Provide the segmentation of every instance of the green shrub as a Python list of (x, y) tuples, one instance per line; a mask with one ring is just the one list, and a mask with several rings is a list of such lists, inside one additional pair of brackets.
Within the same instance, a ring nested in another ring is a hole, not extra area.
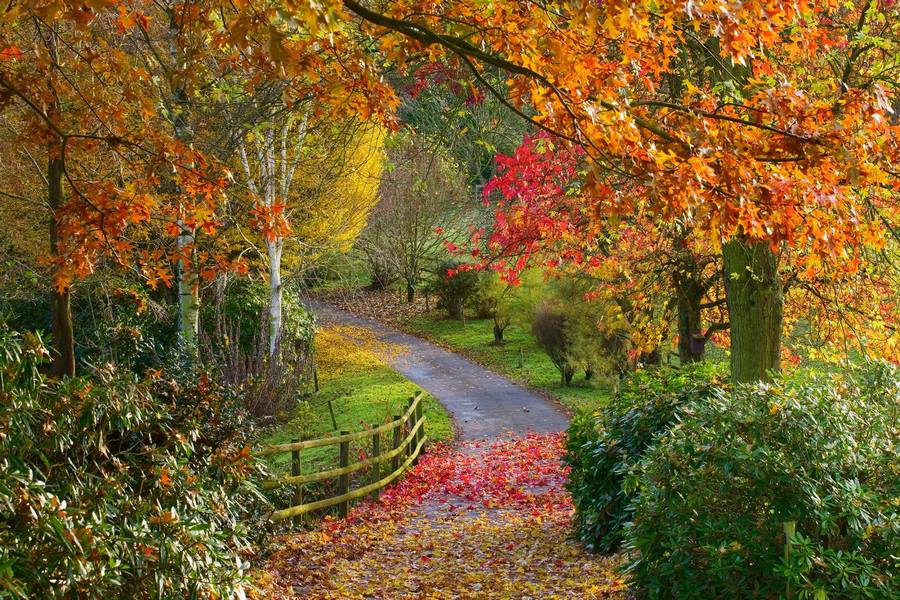
[[(150, 367), (158, 367), (171, 348), (174, 335), (175, 319), (170, 306), (154, 301), (143, 287), (116, 280), (108, 283), (117, 285), (110, 290), (103, 286), (96, 286), (86, 291), (88, 305), (97, 304), (97, 316), (82, 321), (85, 326), (77, 329), (79, 338), (76, 342), (80, 362), (86, 368), (99, 364), (111, 362), (139, 373)], [(83, 314), (88, 311), (82, 306), (79, 311)], [(82, 299), (73, 309), (86, 302)]]
[(495, 271), (484, 271), (478, 275), (476, 291), (471, 301), (477, 318), (482, 319), (491, 319), (493, 323), (493, 336), (495, 344), (502, 344), (504, 332), (511, 323), (512, 319), (512, 310), (517, 301), (514, 288), (500, 278)]
[(529, 323), (537, 343), (547, 354), (560, 373), (562, 385), (570, 385), (577, 371), (583, 370), (587, 380), (598, 374), (614, 386), (629, 371), (635, 369), (636, 363), (632, 357), (632, 328), (615, 298), (607, 295), (595, 296), (591, 294), (593, 283), (587, 279), (572, 277), (549, 278), (539, 287), (540, 297), (534, 302), (524, 301), (521, 306), (532, 305)]
[[(77, 370), (81, 371), (106, 362), (114, 362), (121, 368), (128, 368), (140, 374), (149, 367), (158, 367), (174, 345), (176, 321), (172, 305), (162, 301), (160, 289), (151, 294), (143, 284), (122, 275), (100, 272), (80, 280), (77, 292), (72, 295), (72, 314), (76, 326), (74, 330)], [(0, 281), (0, 322), (4, 322), (12, 329), (20, 331), (40, 331), (47, 332), (51, 330), (49, 297), (47, 288), (30, 281), (34, 273), (25, 272), (14, 277), (21, 288), (13, 293)]]
[(190, 377), (188, 386), (168, 376), (139, 381), (128, 371), (101, 368), (91, 377), (60, 382), (45, 380), (39, 372), (48, 354), (38, 336), (0, 329), (0, 598), (160, 598), (231, 597), (247, 577), (247, 564), (239, 552), (248, 545), (249, 523), (262, 511), (262, 498), (249, 480), (259, 469), (249, 456), (246, 436), (249, 428), (236, 401), (201, 376)]
[(623, 540), (624, 528), (631, 519), (633, 512), (631, 506), (636, 490), (623, 485), (627, 475), (655, 442), (658, 436), (674, 422), (678, 410), (692, 400), (703, 400), (711, 394), (714, 386), (725, 381), (727, 371), (724, 364), (700, 363), (679, 368), (667, 367), (646, 368), (630, 373), (605, 407), (593, 412), (581, 411), (575, 415), (567, 433), (565, 458), (571, 469), (567, 484), (576, 508), (576, 525), (578, 537), (590, 548), (609, 553), (619, 548)]
[(454, 261), (445, 261), (440, 264), (435, 272), (433, 289), (438, 298), (438, 307), (444, 309), (451, 318), (463, 319), (465, 306), (475, 295), (478, 285), (479, 275), (477, 271), (459, 270), (461, 263)]
[[(897, 420), (900, 385), (897, 369), (880, 363), (838, 374), (798, 376), (714, 393), (708, 400), (682, 408), (679, 422), (652, 448), (631, 478), (640, 479), (628, 541), (640, 558), (630, 571), (642, 595), (649, 598), (776, 598), (786, 594), (789, 584), (794, 597), (839, 599), (898, 598), (900, 544), (898, 426)], [(785, 561), (783, 522), (796, 522), (792, 559)]]
[[(269, 291), (266, 283), (243, 278), (236, 278), (229, 281), (224, 290), (214, 301), (203, 305), (203, 323), (209, 337), (213, 339), (222, 332), (228, 333), (235, 331), (239, 338), (241, 351), (246, 352), (253, 352), (260, 338), (266, 339), (268, 335), (267, 325), (268, 321)], [(298, 294), (294, 290), (284, 289), (282, 299), (282, 342), (297, 343), (305, 349), (310, 349), (315, 332), (316, 324), (315, 316), (303, 305)]]
[(301, 303), (298, 294), (286, 291), (283, 296), (283, 328), (274, 353), (270, 353), (268, 322), (268, 287), (245, 279), (230, 281), (206, 312), (201, 339), (200, 355), (203, 362), (219, 381), (242, 398), (244, 408), (256, 419), (278, 419), (293, 410), (302, 391), (312, 380), (312, 344), (316, 326), (315, 316)]
[(570, 384), (574, 376), (576, 367), (572, 358), (571, 349), (572, 345), (567, 316), (560, 310), (542, 303), (536, 311), (532, 322), (531, 331), (538, 346), (543, 350), (560, 373), (562, 386)]

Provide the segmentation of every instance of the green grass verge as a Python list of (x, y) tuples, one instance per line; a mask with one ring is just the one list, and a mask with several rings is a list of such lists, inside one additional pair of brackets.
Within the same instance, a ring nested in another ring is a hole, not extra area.
[(559, 372), (544, 352), (537, 345), (531, 333), (511, 324), (506, 330), (503, 345), (493, 345), (492, 321), (487, 319), (470, 319), (465, 322), (430, 315), (407, 323), (403, 326), (408, 332), (423, 337), (468, 357), (472, 360), (523, 384), (546, 393), (562, 405), (572, 411), (582, 408), (595, 408), (605, 403), (609, 396), (609, 383), (601, 379), (589, 381), (583, 380), (583, 373), (578, 374), (570, 386), (561, 385)]
[[(369, 426), (386, 422), (394, 415), (405, 412), (408, 398), (420, 390), (417, 386), (383, 364), (365, 366), (351, 365), (334, 378), (323, 377), (320, 392), (308, 395), (297, 407), (295, 415), (286, 423), (268, 432), (261, 444), (287, 443), (296, 438), (335, 435), (342, 430), (354, 432)], [(426, 432), (430, 441), (449, 440), (454, 436), (452, 420), (441, 404), (426, 393), (423, 406), (426, 417)], [(338, 445), (304, 450), (301, 457), (302, 471), (306, 473), (338, 467), (339, 451)], [(269, 465), (275, 472), (284, 472), (290, 468), (290, 453), (283, 453), (266, 458)], [(369, 452), (367, 441), (351, 446), (351, 460), (362, 451)], [(328, 404), (331, 400), (337, 427), (336, 431), (333, 426)], [(389, 438), (385, 437), (381, 448), (388, 448)]]

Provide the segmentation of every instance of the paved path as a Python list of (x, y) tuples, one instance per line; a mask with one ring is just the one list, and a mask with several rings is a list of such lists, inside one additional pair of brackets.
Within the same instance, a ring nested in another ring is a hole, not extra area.
[(517, 385), (505, 378), (458, 355), (415, 337), (402, 333), (368, 318), (358, 316), (315, 301), (306, 301), (322, 322), (352, 325), (368, 329), (379, 339), (385, 342), (406, 347), (404, 352), (383, 357), (394, 369), (430, 393), (443, 404), (456, 421), (462, 440), (495, 439), (506, 433), (523, 434), (527, 432), (546, 433), (564, 431), (568, 424), (568, 417), (558, 408), (544, 398)]
[(566, 428), (568, 418), (547, 400), (455, 354), (370, 320), (325, 305), (309, 302), (322, 322), (363, 327), (384, 343), (383, 358), (398, 371), (439, 399), (457, 421), (463, 441), (454, 447), (437, 447), (382, 495), (382, 503), (361, 503), (347, 520), (326, 523), (326, 536), (318, 531), (301, 531), (284, 538), (268, 562), (272, 588), (265, 596), (281, 600), (315, 600), (452, 598), (462, 600), (487, 600), (493, 598), (626, 599), (625, 585), (616, 570), (620, 559), (591, 556), (571, 537), (572, 504), (564, 485), (567, 473), (560, 459), (563, 441), (556, 433)]

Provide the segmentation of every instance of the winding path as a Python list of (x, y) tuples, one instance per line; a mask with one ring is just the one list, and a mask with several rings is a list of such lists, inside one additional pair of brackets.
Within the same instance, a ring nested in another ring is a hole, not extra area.
[(454, 419), (459, 429), (461, 440), (491, 440), (503, 437), (507, 434), (522, 435), (529, 432), (552, 433), (565, 430), (569, 419), (560, 409), (544, 398), (475, 363), (426, 341), (393, 329), (366, 317), (361, 317), (319, 302), (306, 302), (322, 322), (357, 326), (367, 329), (382, 342), (405, 347), (405, 353), (381, 356), (394, 369), (427, 391), (442, 403)]
[(461, 441), (453, 446), (435, 445), (401, 480), (383, 491), (380, 502), (360, 502), (346, 519), (325, 521), (318, 528), (282, 537), (267, 564), (270, 586), (265, 597), (281, 600), (396, 600), (449, 599), (459, 600), (626, 599), (625, 584), (616, 570), (620, 559), (592, 556), (571, 538), (573, 505), (564, 487), (567, 472), (560, 459), (564, 446), (560, 433), (569, 421), (562, 411), (545, 399), (484, 368), (439, 347), (371, 320), (316, 302), (308, 302), (322, 322), (363, 328), (382, 343), (371, 344), (394, 369), (434, 395), (456, 419)]

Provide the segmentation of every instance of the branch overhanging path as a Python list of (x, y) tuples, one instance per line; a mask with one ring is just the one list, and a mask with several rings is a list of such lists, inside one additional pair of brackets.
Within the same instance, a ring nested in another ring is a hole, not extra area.
[(461, 440), (457, 445), (433, 444), (416, 465), (396, 484), (384, 490), (379, 501), (358, 503), (345, 520), (326, 519), (311, 530), (283, 536), (268, 564), (269, 598), (342, 599), (375, 598), (397, 600), (429, 598), (479, 599), (496, 598), (627, 598), (626, 586), (620, 570), (622, 558), (593, 556), (571, 538), (573, 511), (571, 499), (564, 487), (567, 471), (561, 460), (567, 417), (550, 402), (469, 361), (426, 342), (367, 319), (317, 303), (310, 303), (321, 321), (366, 329), (380, 345), (406, 348), (383, 357), (392, 367), (434, 395), (457, 420)]

